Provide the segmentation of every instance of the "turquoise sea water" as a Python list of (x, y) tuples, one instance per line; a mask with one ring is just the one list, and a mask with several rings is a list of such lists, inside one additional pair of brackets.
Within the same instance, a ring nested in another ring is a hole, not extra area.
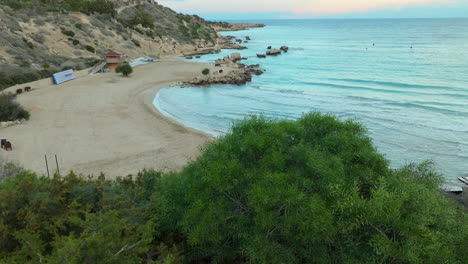
[[(222, 85), (203, 88), (184, 88), (174, 87), (163, 89), (155, 96), (154, 104), (164, 114), (188, 126), (216, 135), (229, 131), (232, 122), (252, 114), (264, 114), (268, 117), (294, 119), (309, 111), (319, 111), (333, 114), (342, 119), (353, 118), (366, 125), (380, 152), (384, 153), (394, 167), (430, 159), (434, 160), (447, 182), (446, 186), (452, 188), (461, 186), (455, 178), (468, 174), (468, 19), (409, 19), (404, 20), (287, 20), (263, 21), (268, 27), (236, 32), (223, 32), (224, 35), (232, 35), (242, 38), (249, 36), (253, 39), (245, 45), (250, 49), (241, 51), (242, 57), (248, 57), (247, 64), (259, 64), (267, 71), (261, 76), (255, 76), (252, 82), (244, 86)], [(280, 56), (258, 59), (254, 54), (264, 52), (269, 45), (278, 48), (282, 45), (290, 46), (289, 52)], [(203, 56), (199, 61), (212, 61), (237, 51), (226, 50), (219, 54)]]

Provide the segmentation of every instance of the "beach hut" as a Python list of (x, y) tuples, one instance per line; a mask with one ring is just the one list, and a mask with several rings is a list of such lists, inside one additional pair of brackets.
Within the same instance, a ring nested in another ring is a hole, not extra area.
[(120, 64), (125, 61), (125, 55), (124, 53), (114, 52), (110, 52), (100, 55), (103, 57), (105, 57), (106, 67), (110, 69), (114, 69)]

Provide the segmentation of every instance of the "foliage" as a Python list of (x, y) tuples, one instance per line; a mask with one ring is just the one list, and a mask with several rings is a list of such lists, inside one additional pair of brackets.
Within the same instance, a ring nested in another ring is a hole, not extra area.
[(211, 71), (207, 68), (206, 68), (202, 70), (202, 74), (204, 75), (208, 75), (210, 72)]
[(75, 46), (79, 44), (81, 42), (79, 40), (75, 39), (72, 40), (73, 45), (75, 45)]
[(40, 177), (17, 166), (0, 161), (0, 263), (268, 263), (440, 263), (461, 264), (468, 259), (467, 245), (468, 224), (466, 211), (443, 197), (438, 190), (441, 180), (430, 162), (409, 165), (399, 169), (390, 169), (384, 157), (376, 151), (364, 127), (353, 121), (339, 121), (333, 116), (311, 113), (296, 121), (274, 121), (261, 117), (252, 117), (236, 124), (230, 133), (206, 145), (201, 156), (180, 172), (164, 175), (154, 171), (144, 171), (135, 176), (106, 180), (104, 176), (83, 178), (71, 172), (67, 176)]
[(9, 0), (0, 2), (0, 4), (3, 4), (17, 10), (24, 9), (37, 9), (42, 11), (53, 12), (60, 12), (67, 11), (78, 12), (82, 12), (89, 15), (93, 13), (104, 14), (108, 14), (112, 16), (116, 15), (117, 13), (115, 5), (112, 1), (108, 0), (39, 0), (41, 1), (33, 0)]
[(468, 223), (466, 213), (449, 202), (439, 193), (440, 176), (434, 172), (431, 164), (412, 165), (396, 170), (390, 169), (384, 157), (376, 151), (363, 126), (350, 120), (342, 122), (331, 116), (311, 113), (296, 121), (273, 121), (260, 117), (253, 117), (239, 123), (232, 128), (232, 132), (205, 147), (202, 156), (185, 168), (182, 172), (163, 177), (159, 190), (161, 227), (168, 228), (165, 232), (183, 232), (191, 249), (188, 254), (191, 259), (209, 259), (217, 263), (236, 263), (246, 261), (250, 263), (461, 263), (468, 258), (466, 249), (468, 233)]
[(140, 47), (141, 47), (141, 45), (137, 40), (133, 39), (132, 38), (132, 42), (133, 42), (135, 46)]
[(77, 24), (76, 22), (75, 27), (81, 30), (83, 29), (83, 28), (82, 24), (78, 23)]
[(33, 49), (34, 48), (34, 44), (23, 37), (22, 39), (24, 43), (26, 43), (30, 49)]
[(150, 14), (144, 11), (145, 10), (138, 9), (130, 20), (129, 23), (130, 26), (136, 26), (140, 24), (142, 26), (146, 28), (154, 28), (154, 24), (155, 20), (153, 16)]
[[(31, 82), (37, 80), (44, 78), (50, 77), (54, 73), (59, 71), (54, 68), (50, 68), (39, 70), (29, 69), (25, 69), (26, 66), (30, 66), (30, 62), (24, 62), (23, 68), (17, 67), (10, 67), (6, 70), (0, 69), (0, 90), (19, 84)], [(28, 63), (28, 65), (25, 64)]]
[(119, 65), (115, 70), (116, 73), (122, 73), (123, 76), (127, 77), (133, 72), (133, 68), (127, 63), (123, 63)]
[(85, 47), (86, 50), (92, 53), (95, 53), (95, 48), (93, 46), (87, 45)]
[(75, 33), (73, 31), (64, 29), (63, 27), (61, 31), (62, 33), (63, 34), (70, 37), (74, 37), (75, 35)]
[(0, 95), (0, 120), (1, 122), (6, 121), (13, 121), (23, 119), (29, 119), (30, 115), (28, 111), (27, 111), (23, 108), (16, 102), (12, 96), (2, 95)]
[(152, 218), (151, 193), (154, 188), (151, 184), (161, 176), (158, 172), (146, 171), (138, 175), (135, 179), (131, 177), (121, 178), (112, 181), (103, 179), (104, 177), (84, 179), (71, 173), (62, 178), (56, 175), (52, 178), (38, 177), (30, 172), (16, 170), (17, 175), (6, 179), (0, 185), (0, 257), (0, 263), (140, 263), (145, 253), (149, 254), (146, 259), (150, 260), (159, 251), (158, 247), (170, 248), (157, 239), (156, 225)]

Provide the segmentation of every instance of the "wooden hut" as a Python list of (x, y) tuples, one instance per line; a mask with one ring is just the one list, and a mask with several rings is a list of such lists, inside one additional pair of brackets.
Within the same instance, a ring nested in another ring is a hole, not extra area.
[(106, 67), (110, 69), (114, 69), (120, 64), (125, 61), (125, 55), (124, 53), (114, 52), (108, 52), (110, 53), (103, 54), (100, 56), (105, 57), (106, 65)]

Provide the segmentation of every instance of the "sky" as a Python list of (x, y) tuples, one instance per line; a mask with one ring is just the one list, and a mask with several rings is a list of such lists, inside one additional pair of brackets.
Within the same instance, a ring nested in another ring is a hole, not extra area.
[(468, 17), (468, 0), (160, 0), (159, 3), (169, 7), (179, 12), (190, 14), (198, 14), (205, 18), (210, 19), (228, 20), (231, 19), (283, 19), (326, 18), (431, 18)]

